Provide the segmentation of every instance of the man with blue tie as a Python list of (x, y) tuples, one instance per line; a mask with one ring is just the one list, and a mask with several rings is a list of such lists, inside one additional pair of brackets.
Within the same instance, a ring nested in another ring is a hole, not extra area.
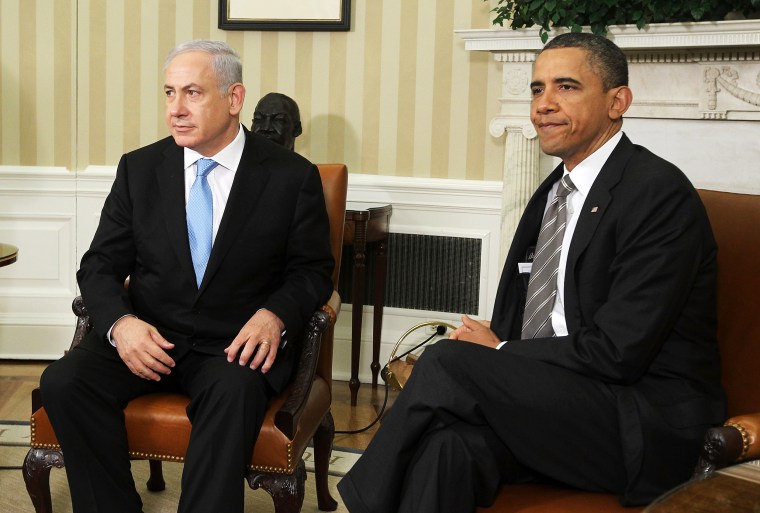
[(193, 427), (183, 473), (179, 512), (243, 512), (243, 478), (269, 399), (284, 388), (294, 367), (301, 333), (310, 316), (330, 296), (333, 261), (329, 246), (329, 227), (318, 169), (298, 155), (247, 131), (238, 120), (245, 97), (240, 58), (227, 44), (213, 41), (190, 41), (172, 50), (164, 66), (166, 120), (171, 136), (122, 156), (90, 249), (84, 255), (76, 277), (94, 327), (82, 343), (45, 371), (41, 379), (41, 396), (64, 452), (74, 512), (141, 512), (143, 507), (131, 476), (122, 408), (134, 397), (161, 390), (181, 391), (191, 397), (187, 412)]
[(632, 102), (626, 57), (616, 45), (602, 36), (567, 32), (548, 42), (535, 61), (532, 83), (531, 119), (544, 152), (563, 159), (528, 202), (505, 262), (490, 323), (463, 317), (463, 325), (445, 339), (427, 348), (367, 450), (337, 487), (351, 513), (465, 513), (492, 504), (502, 482), (547, 481), (585, 490), (619, 494), (624, 505), (644, 504), (691, 477), (706, 428), (725, 419), (725, 398), (721, 387), (715, 312), (716, 248), (706, 213), (694, 188), (678, 168), (630, 141), (622, 132), (623, 116)]

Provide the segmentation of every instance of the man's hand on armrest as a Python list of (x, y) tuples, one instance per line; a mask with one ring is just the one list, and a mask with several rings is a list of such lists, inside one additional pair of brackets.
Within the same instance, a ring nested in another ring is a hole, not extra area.
[(260, 309), (253, 316), (242, 328), (230, 345), (224, 351), (227, 355), (227, 359), (230, 363), (238, 357), (240, 366), (249, 364), (251, 369), (255, 369), (261, 366), (261, 372), (266, 373), (274, 363), (281, 341), (281, 335), (284, 329), (284, 323), (278, 316), (266, 309)]
[(145, 379), (160, 381), (161, 374), (168, 375), (175, 364), (174, 360), (167, 354), (167, 350), (172, 349), (174, 345), (163, 338), (155, 327), (133, 316), (125, 316), (118, 320), (114, 325), (111, 331), (112, 339), (121, 358), (133, 373)]

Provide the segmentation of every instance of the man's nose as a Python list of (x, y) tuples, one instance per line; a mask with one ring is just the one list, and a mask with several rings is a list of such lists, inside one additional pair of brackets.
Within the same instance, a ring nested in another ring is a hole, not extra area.
[(556, 100), (552, 94), (548, 92), (545, 92), (540, 95), (534, 98), (533, 103), (533, 107), (537, 113), (542, 113), (552, 112), (557, 109), (557, 105)]
[(168, 104), (169, 111), (172, 116), (181, 116), (186, 112), (184, 100), (182, 99), (182, 95), (175, 95), (169, 99), (169, 106)]

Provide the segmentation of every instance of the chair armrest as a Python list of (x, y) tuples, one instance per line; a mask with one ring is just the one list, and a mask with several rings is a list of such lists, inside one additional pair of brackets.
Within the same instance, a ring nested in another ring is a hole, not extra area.
[(714, 471), (732, 465), (741, 461), (760, 457), (760, 442), (757, 437), (760, 432), (760, 413), (732, 417), (721, 426), (709, 429), (706, 434), (702, 451), (694, 475), (699, 476), (705, 476), (710, 474)]
[(82, 342), (83, 338), (90, 332), (93, 327), (88, 313), (81, 296), (77, 296), (72, 303), (72, 311), (77, 317), (75, 332), (69, 350), (73, 349), (77, 345)]
[(322, 307), (322, 311), (328, 314), (329, 318), (329, 326), (334, 326), (336, 322), (337, 317), (340, 312), (341, 308), (341, 298), (337, 290), (333, 290), (331, 297), (328, 300)]
[(288, 397), (280, 409), (276, 412), (274, 422), (276, 427), (290, 439), (294, 437), (300, 415), (304, 407), (311, 388), (316, 370), (322, 334), (330, 324), (330, 316), (324, 310), (318, 310), (312, 316), (305, 331), (303, 343), (299, 357), (294, 381), (290, 387)]

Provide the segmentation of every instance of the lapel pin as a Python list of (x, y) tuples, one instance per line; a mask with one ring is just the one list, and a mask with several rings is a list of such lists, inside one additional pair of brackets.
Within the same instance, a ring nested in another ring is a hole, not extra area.
[(593, 208), (592, 206), (591, 213), (595, 213), (598, 212), (598, 206), (594, 206)]

